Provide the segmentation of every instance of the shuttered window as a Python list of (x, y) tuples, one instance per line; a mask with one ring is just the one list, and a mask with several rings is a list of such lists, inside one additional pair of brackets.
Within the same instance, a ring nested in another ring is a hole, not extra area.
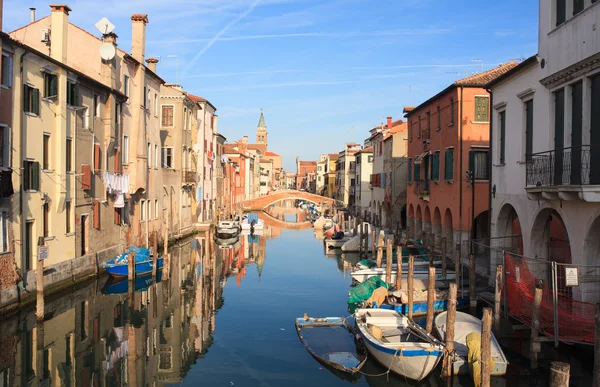
[(441, 128), (441, 110), (440, 106), (437, 106), (437, 128), (435, 129), (440, 130)]
[(79, 85), (76, 83), (68, 81), (67, 84), (67, 104), (71, 105), (72, 106), (79, 106)]
[(444, 174), (445, 180), (453, 180), (454, 158), (453, 149), (447, 149), (445, 153), (445, 167)]
[(172, 106), (162, 106), (161, 125), (163, 127), (172, 127), (174, 126), (173, 117), (174, 112), (173, 114), (174, 107)]
[(94, 200), (93, 203), (93, 227), (98, 230), (102, 229), (101, 228), (100, 209), (100, 201), (98, 200)]
[(408, 161), (408, 182), (410, 183), (412, 182), (413, 168), (413, 161), (414, 160), (410, 159)]
[(566, 21), (566, 0), (556, 0), (556, 26), (560, 25)]
[(439, 152), (434, 152), (436, 153), (433, 153), (431, 158), (432, 162), (431, 167), (431, 180), (438, 181), (439, 179), (440, 160), (440, 156)]
[(30, 190), (39, 191), (40, 183), (40, 166), (39, 162), (25, 160), (23, 163), (23, 184), (25, 190)]
[(499, 160), (500, 164), (505, 164), (505, 145), (506, 127), (505, 129), (506, 123), (506, 111), (503, 111), (499, 113), (500, 138), (499, 141), (499, 152), (500, 158)]
[(584, 0), (573, 0), (573, 15), (575, 15), (581, 12), (584, 8)]
[(525, 113), (526, 117), (525, 136), (525, 154), (526, 160), (531, 160), (531, 156), (533, 149), (533, 100), (528, 100), (530, 101), (525, 102)]
[(489, 122), (489, 97), (485, 96), (479, 96), (475, 98), (475, 122)]
[(120, 225), (121, 223), (121, 214), (122, 208), (115, 208), (114, 211), (114, 224), (116, 225)]
[(57, 84), (58, 82), (58, 78), (56, 74), (53, 74), (48, 72), (44, 72), (44, 97), (47, 98), (56, 98), (58, 95), (58, 88)]
[(66, 201), (65, 204), (65, 233), (70, 235), (71, 231), (71, 201)]
[(488, 151), (469, 151), (469, 169), (473, 171), (473, 175), (475, 180), (488, 180)]
[(95, 173), (99, 173), (101, 170), (101, 148), (99, 144), (95, 144), (94, 147), (94, 169)]
[(40, 97), (39, 90), (28, 85), (24, 85), (23, 101), (24, 111), (38, 115), (40, 114)]
[(70, 173), (73, 169), (72, 160), (72, 139), (67, 137), (66, 142), (66, 151), (65, 149), (66, 155), (66, 171)]
[(82, 177), (81, 182), (83, 191), (84, 190), (90, 190), (91, 188), (91, 168), (88, 164), (83, 164), (82, 167)]
[(414, 179), (415, 181), (419, 181), (421, 180), (420, 175), (420, 163), (415, 163), (414, 166)]
[(450, 123), (451, 125), (454, 124), (455, 120), (455, 102), (453, 98), (451, 98), (450, 101)]

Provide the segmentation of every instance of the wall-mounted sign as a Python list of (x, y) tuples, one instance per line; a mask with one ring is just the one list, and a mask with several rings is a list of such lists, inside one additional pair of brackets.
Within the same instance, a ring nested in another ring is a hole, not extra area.
[(49, 246), (38, 246), (38, 261), (41, 261), (47, 259), (49, 255)]
[(565, 270), (565, 286), (571, 286), (569, 287), (577, 286), (579, 285), (578, 280), (578, 268), (574, 267), (566, 267)]

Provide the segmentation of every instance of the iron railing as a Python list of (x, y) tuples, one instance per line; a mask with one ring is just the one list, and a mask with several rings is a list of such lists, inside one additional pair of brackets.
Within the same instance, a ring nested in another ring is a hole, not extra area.
[(541, 187), (548, 186), (571, 185), (600, 185), (600, 145), (583, 145), (527, 155), (526, 168), (526, 185)]
[(182, 172), (182, 181), (185, 183), (195, 183), (196, 181), (196, 171), (191, 169), (183, 169)]
[(419, 180), (414, 182), (414, 192), (418, 197), (427, 196), (429, 193), (429, 180)]

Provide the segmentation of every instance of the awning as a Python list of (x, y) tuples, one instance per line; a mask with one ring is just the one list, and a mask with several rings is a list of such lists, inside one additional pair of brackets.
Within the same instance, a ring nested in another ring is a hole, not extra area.
[(420, 163), (424, 157), (432, 153), (429, 151), (415, 157), (414, 163)]

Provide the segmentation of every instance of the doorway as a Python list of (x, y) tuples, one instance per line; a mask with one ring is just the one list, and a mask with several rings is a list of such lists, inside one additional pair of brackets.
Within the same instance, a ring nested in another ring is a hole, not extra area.
[(23, 253), (24, 260), (23, 264), (24, 272), (27, 272), (33, 269), (33, 252), (32, 247), (33, 233), (33, 229), (34, 221), (26, 221), (25, 234), (23, 249), (24, 247), (24, 255)]

